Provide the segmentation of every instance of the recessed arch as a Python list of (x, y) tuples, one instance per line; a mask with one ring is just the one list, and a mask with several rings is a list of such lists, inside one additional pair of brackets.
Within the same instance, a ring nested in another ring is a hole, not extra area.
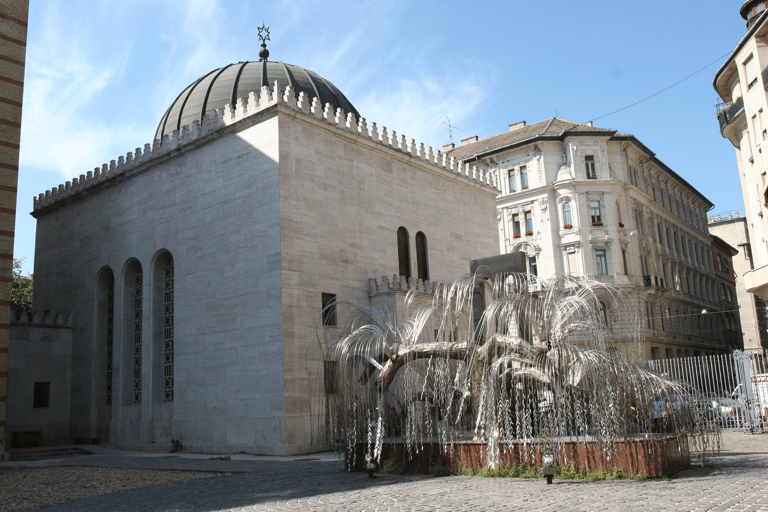
[(144, 277), (142, 265), (137, 258), (130, 258), (125, 264), (123, 272), (123, 352), (123, 366), (124, 372), (122, 400), (124, 404), (140, 404), (142, 400), (143, 382), (142, 368), (143, 360), (143, 334)]
[(152, 384), (152, 402), (157, 403), (174, 402), (175, 350), (175, 263), (171, 252), (166, 249), (162, 249), (153, 257), (151, 283), (151, 316)]
[(410, 245), (409, 235), (408, 230), (402, 226), (398, 228), (397, 235), (398, 255), (399, 271), (399, 275), (404, 277), (409, 280), (411, 279)]
[(427, 239), (426, 235), (420, 231), (416, 233), (415, 241), (416, 245), (417, 267), (417, 277), (423, 281), (429, 280), (428, 248)]

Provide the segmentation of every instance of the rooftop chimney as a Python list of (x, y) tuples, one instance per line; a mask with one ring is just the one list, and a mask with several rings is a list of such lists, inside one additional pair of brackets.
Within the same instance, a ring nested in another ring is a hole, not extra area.
[(469, 137), (461, 140), (461, 144), (462, 146), (471, 144), (472, 143), (477, 142), (479, 139), (478, 135), (474, 135), (476, 136)]
[(444, 145), (443, 144), (442, 151), (444, 153), (451, 150), (455, 148), (455, 144), (451, 142), (451, 143)]
[(526, 126), (526, 122), (527, 121), (523, 120), (509, 125), (509, 132), (517, 130)]

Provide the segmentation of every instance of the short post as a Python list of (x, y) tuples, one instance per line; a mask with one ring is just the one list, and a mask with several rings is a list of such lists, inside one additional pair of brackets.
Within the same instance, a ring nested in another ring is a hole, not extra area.
[(368, 471), (368, 474), (369, 478), (375, 478), (373, 474), (373, 472), (376, 468), (376, 464), (372, 461), (368, 462), (368, 463), (366, 467)]
[(550, 454), (546, 454), (542, 456), (542, 466), (540, 469), (542, 473), (545, 477), (548, 485), (552, 484), (553, 476), (555, 473), (555, 469), (553, 466), (554, 460), (554, 456)]

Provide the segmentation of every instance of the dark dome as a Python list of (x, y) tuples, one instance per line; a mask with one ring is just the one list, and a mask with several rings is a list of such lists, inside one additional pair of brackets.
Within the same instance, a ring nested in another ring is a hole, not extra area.
[(345, 113), (352, 112), (359, 118), (359, 113), (338, 88), (314, 72), (301, 67), (276, 61), (247, 61), (230, 65), (211, 71), (184, 89), (163, 115), (154, 138), (159, 139), (184, 126), (192, 124), (196, 120), (202, 122), (202, 116), (228, 104), (235, 106), (238, 98), (242, 98), (246, 103), (250, 92), (254, 92), (259, 96), (262, 85), (272, 88), (276, 80), (283, 91), (290, 83), (297, 97), (303, 91), (309, 99), (318, 97), (322, 104), (330, 103), (335, 108), (342, 108)]

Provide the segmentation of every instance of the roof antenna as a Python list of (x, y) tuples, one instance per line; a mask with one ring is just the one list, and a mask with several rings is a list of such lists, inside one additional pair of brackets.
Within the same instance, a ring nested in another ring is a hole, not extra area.
[(442, 131), (441, 133), (445, 134), (449, 134), (450, 142), (452, 145), (453, 141), (452, 136), (454, 131), (462, 131), (461, 129), (456, 127), (451, 124), (450, 120), (447, 115), (446, 117), (446, 121), (441, 122), (448, 127), (447, 129)]
[[(269, 28), (265, 26), (264, 22), (262, 26), (258, 28), (258, 38), (262, 41), (261, 48), (259, 52), (259, 56), (261, 61), (266, 61), (269, 56), (269, 51), (266, 47), (266, 41), (270, 40), (269, 33)], [(264, 35), (262, 34), (264, 31)]]

